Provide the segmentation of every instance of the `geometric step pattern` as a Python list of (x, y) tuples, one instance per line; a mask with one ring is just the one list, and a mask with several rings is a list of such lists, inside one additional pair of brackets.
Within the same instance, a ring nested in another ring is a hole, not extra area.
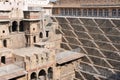
[(56, 31), (57, 34), (62, 34), (63, 38), (62, 40), (61, 47), (65, 49), (70, 50), (77, 48), (79, 48), (81, 49), (81, 53), (85, 54), (85, 55), (82, 59), (80, 64), (78, 68), (80, 69), (76, 70), (76, 79), (85, 80), (120, 80), (120, 20), (108, 19), (82, 18), (75, 17), (73, 18), (69, 17), (65, 16), (67, 17), (52, 17), (53, 21), (59, 23), (59, 27)]

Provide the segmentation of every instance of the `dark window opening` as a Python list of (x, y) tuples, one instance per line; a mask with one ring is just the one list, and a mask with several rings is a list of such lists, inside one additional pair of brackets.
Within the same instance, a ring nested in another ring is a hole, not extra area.
[(69, 9), (65, 9), (65, 15), (69, 15), (68, 12), (69, 14)]
[(43, 57), (41, 57), (42, 62), (43, 61)]
[(20, 23), (19, 29), (20, 31), (24, 31), (24, 22), (22, 20)]
[(29, 28), (26, 29), (29, 30)]
[(14, 21), (12, 24), (12, 30), (13, 32), (17, 31), (17, 27), (18, 25), (17, 21)]
[(11, 32), (11, 27), (9, 25), (9, 32)]
[(3, 46), (6, 47), (7, 47), (7, 40), (3, 40)]
[(72, 9), (69, 9), (69, 15), (72, 16)]
[(36, 43), (36, 36), (34, 36), (33, 39), (34, 43)]
[(99, 9), (99, 15), (100, 17), (103, 16), (103, 10), (101, 9)]
[(61, 13), (60, 11), (61, 15), (65, 15), (65, 9), (61, 9)]
[(46, 31), (46, 37), (50, 36), (49, 35), (49, 31)]
[(40, 80), (46, 80), (46, 74), (45, 70), (41, 70), (38, 75)]
[(88, 16), (92, 16), (92, 9), (88, 9)]
[(83, 12), (83, 16), (87, 16), (87, 9), (84, 9)]
[(109, 11), (110, 10), (106, 9), (104, 11), (104, 16), (107, 17), (109, 16)]
[(37, 79), (37, 75), (34, 71), (31, 75), (31, 79), (32, 80), (32, 79), (35, 80)]
[(37, 60), (38, 62), (38, 58), (39, 59), (37, 54), (35, 54)]
[(76, 16), (77, 11), (75, 10), (77, 9), (73, 9), (73, 16)]
[(41, 57), (41, 61), (43, 64), (43, 57)]
[(52, 10), (52, 14), (56, 15), (58, 12), (58, 10), (54, 8)]
[(43, 34), (44, 33), (40, 32), (39, 37), (42, 38), (43, 38)]
[(5, 2), (9, 2), (10, 1), (6, 0)]
[(5, 64), (6, 63), (5, 56), (2, 56), (1, 58), (1, 62)]
[(52, 80), (53, 78), (53, 69), (50, 67), (48, 70), (48, 79)]
[(93, 12), (93, 16), (97, 16), (97, 9), (94, 9)]
[(116, 16), (117, 14), (117, 13), (116, 9), (113, 9), (112, 12), (112, 16)]
[(120, 16), (120, 8), (118, 11), (118, 16)]
[(25, 36), (26, 40), (26, 46), (28, 43), (28, 36)]
[(5, 33), (5, 30), (3, 30), (3, 33)]
[(36, 28), (33, 28), (33, 32), (35, 29)]
[(78, 9), (77, 15), (80, 16), (81, 16), (81, 9)]

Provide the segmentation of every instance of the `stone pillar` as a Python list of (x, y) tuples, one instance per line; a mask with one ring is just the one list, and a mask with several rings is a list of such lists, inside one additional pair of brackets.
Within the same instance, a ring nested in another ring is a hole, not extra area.
[[(118, 9), (116, 9), (116, 17), (118, 17)], [(111, 11), (111, 13), (112, 13), (112, 12)]]
[(99, 15), (99, 9), (97, 7), (97, 18)]
[(11, 33), (12, 31), (12, 22), (10, 20), (10, 26), (9, 24), (10, 30)]
[(31, 36), (30, 35), (26, 35), (28, 36), (28, 41), (27, 45), (30, 46), (31, 46)]
[(29, 40), (30, 42), (29, 43), (31, 47), (33, 43), (33, 37), (35, 36), (31, 35), (30, 36)]
[(57, 67), (55, 67), (53, 73), (53, 80), (62, 80), (60, 79), (61, 77), (60, 73), (61, 71), (61, 67), (59, 66)]
[(26, 43), (27, 46), (30, 46), (30, 36), (26, 35), (27, 36), (26, 39), (27, 40)]
[(81, 16), (83, 16), (83, 9), (81, 9)]
[(46, 73), (46, 80), (49, 80), (48, 75), (48, 73)]

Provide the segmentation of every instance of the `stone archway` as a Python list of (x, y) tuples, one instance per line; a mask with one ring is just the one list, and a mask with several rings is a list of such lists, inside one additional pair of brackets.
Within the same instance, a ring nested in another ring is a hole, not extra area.
[(33, 72), (30, 77), (30, 80), (37, 80), (37, 74), (34, 72)]
[(17, 31), (17, 27), (18, 25), (17, 21), (13, 21), (12, 24), (12, 30), (13, 32)]
[(46, 74), (45, 70), (42, 69), (42, 71), (41, 69), (38, 75), (38, 78), (41, 80), (46, 80)]
[(48, 69), (48, 80), (53, 80), (53, 68), (51, 67), (49, 68)]

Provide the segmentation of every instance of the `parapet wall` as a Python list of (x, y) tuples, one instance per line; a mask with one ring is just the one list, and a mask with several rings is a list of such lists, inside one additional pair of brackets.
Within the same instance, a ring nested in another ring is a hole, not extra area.
[(108, 18), (104, 19), (94, 18), (89, 18), (71, 17), (52, 17), (53, 21), (58, 22), (59, 24), (59, 29), (56, 30), (57, 34), (62, 34), (62, 40), (61, 47), (65, 49), (69, 50), (77, 48), (81, 48), (81, 53), (85, 54), (86, 56), (82, 58), (81, 64), (79, 66), (77, 72), (77, 78), (84, 80), (107, 80), (119, 80), (120, 78), (120, 61), (119, 63), (120, 57), (120, 20), (118, 19), (112, 19)]
[(54, 7), (72, 7), (70, 6), (74, 7), (78, 7), (83, 6), (85, 7), (88, 6), (86, 7), (91, 6), (113, 6), (114, 5), (115, 6), (120, 4), (120, 1), (118, 0), (60, 0), (55, 3), (57, 4), (54, 4)]

